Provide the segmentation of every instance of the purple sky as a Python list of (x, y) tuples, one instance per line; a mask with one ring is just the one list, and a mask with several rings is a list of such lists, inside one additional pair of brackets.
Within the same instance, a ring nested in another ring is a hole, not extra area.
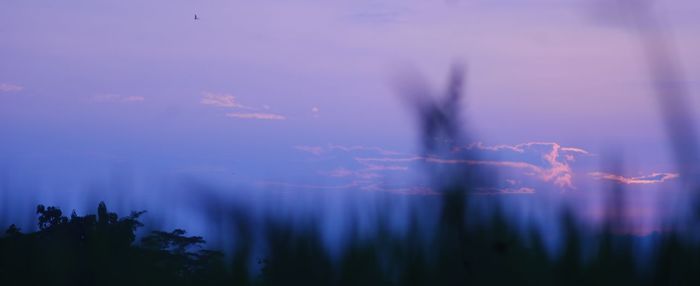
[[(68, 1), (45, 3), (9, 0), (0, 4), (0, 165), (5, 183), (3, 201), (76, 203), (90, 191), (126, 176), (132, 182), (120, 189), (132, 198), (146, 200), (161, 194), (178, 178), (186, 177), (228, 187), (376, 191), (423, 195), (432, 193), (423, 179), (414, 117), (398, 98), (392, 79), (406, 70), (419, 71), (436, 89), (443, 87), (450, 64), (457, 59), (468, 63), (467, 102), (463, 109), (474, 142), (468, 147), (485, 151), (489, 166), (503, 172), (498, 188), (512, 192), (586, 192), (607, 179), (628, 182), (631, 189), (656, 194), (672, 187), (676, 171), (672, 162), (638, 39), (614, 21), (599, 21), (586, 1), (519, 0), (477, 1), (160, 1), (129, 3), (122, 1)], [(700, 88), (700, 41), (698, 37), (700, 1), (659, 1), (657, 9), (672, 30), (674, 44), (692, 94)], [(601, 154), (613, 146), (625, 163), (622, 174), (606, 174), (600, 169)], [(694, 95), (694, 112), (700, 104)]]

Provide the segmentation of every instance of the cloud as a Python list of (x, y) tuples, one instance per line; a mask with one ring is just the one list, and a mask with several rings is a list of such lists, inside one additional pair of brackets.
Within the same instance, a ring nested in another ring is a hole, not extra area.
[(18, 92), (23, 90), (24, 88), (24, 87), (17, 85), (9, 83), (0, 83), (0, 92)]
[(370, 152), (388, 156), (395, 155), (399, 155), (403, 154), (397, 151), (384, 149), (379, 147), (375, 147), (358, 145), (349, 146), (343, 145), (335, 145), (331, 144), (325, 147), (321, 146), (306, 146), (302, 145), (294, 146), (295, 149), (316, 155), (318, 156), (336, 151), (348, 152)]
[(330, 171), (326, 171), (318, 172), (322, 175), (338, 178), (351, 177), (367, 180), (379, 178), (384, 177), (378, 172), (391, 171), (407, 171), (409, 167), (403, 166), (396, 166), (374, 165), (370, 165), (365, 167), (354, 170), (343, 167), (336, 168)]
[(523, 168), (531, 170), (530, 174), (535, 176), (546, 182), (550, 182), (561, 188), (575, 189), (573, 182), (573, 172), (568, 162), (574, 162), (577, 156), (593, 156), (593, 154), (583, 148), (573, 147), (565, 147), (555, 142), (538, 142), (528, 142), (515, 145), (499, 145), (489, 146), (482, 143), (478, 142), (453, 150), (453, 152), (458, 152), (464, 149), (485, 151), (502, 153), (509, 152), (520, 154), (537, 156), (540, 162), (533, 163), (532, 160), (519, 162), (511, 162), (501, 165), (509, 167)]
[(129, 96), (122, 98), (122, 101), (127, 102), (138, 102), (145, 101), (145, 98), (141, 96)]
[(511, 195), (534, 194), (535, 192), (534, 188), (524, 187), (519, 188), (477, 188), (473, 194), (478, 195)]
[(328, 172), (322, 172), (322, 174), (333, 177), (346, 177), (351, 176), (355, 174), (355, 172), (346, 168), (338, 168)]
[(229, 117), (243, 119), (268, 120), (287, 120), (285, 116), (279, 114), (267, 112), (257, 112), (263, 110), (267, 111), (271, 108), (265, 104), (262, 108), (256, 108), (244, 105), (238, 102), (235, 96), (229, 94), (223, 93), (203, 92), (203, 96), (199, 103), (206, 105), (234, 109), (242, 109), (255, 112), (229, 112), (224, 116)]
[(203, 97), (200, 101), (200, 103), (206, 105), (210, 105), (220, 107), (233, 108), (252, 109), (252, 108), (242, 105), (238, 102), (235, 96), (228, 94), (223, 93), (203, 92)]
[(405, 171), (409, 169), (407, 166), (391, 165), (375, 165), (371, 164), (373, 165), (368, 165), (365, 170), (382, 171)]
[(588, 174), (596, 179), (603, 180), (609, 180), (617, 182), (623, 184), (652, 184), (661, 183), (673, 179), (678, 178), (680, 174), (674, 173), (653, 173), (649, 175), (644, 176), (632, 177), (626, 177), (619, 175), (607, 173), (599, 172), (593, 172)]
[(92, 100), (96, 102), (140, 102), (145, 101), (145, 98), (141, 96), (126, 96), (114, 94), (97, 94), (99, 95), (92, 96), (91, 99)]
[(569, 163), (575, 160), (576, 155), (593, 155), (582, 148), (570, 147), (562, 147), (559, 143), (549, 142), (530, 142), (514, 145), (498, 145), (490, 146), (477, 142), (464, 146), (453, 148), (452, 152), (457, 153), (467, 150), (474, 150), (490, 152), (501, 154), (505, 152), (534, 156), (534, 160), (526, 157), (519, 160), (507, 160), (495, 159), (491, 160), (477, 159), (457, 159), (432, 156), (418, 156), (399, 158), (356, 158), (359, 162), (366, 163), (409, 163), (419, 161), (435, 164), (455, 164), (478, 165), (520, 169), (526, 175), (535, 177), (545, 182), (549, 182), (560, 188), (575, 189), (573, 182), (574, 175)]
[[(389, 156), (402, 154), (401, 153), (383, 148), (359, 145), (340, 145), (330, 144), (326, 146), (308, 146), (302, 145), (294, 146), (294, 149), (316, 156), (322, 156), (323, 162), (327, 162), (329, 158), (332, 163), (341, 166), (329, 170), (317, 171), (318, 174), (336, 179), (345, 181), (352, 180), (358, 190), (367, 191), (387, 191), (384, 186), (384, 181), (394, 173), (408, 171), (410, 167), (399, 164), (380, 164), (369, 162), (363, 162), (353, 159), (356, 154)], [(403, 190), (396, 193), (416, 193), (418, 192)], [(317, 159), (313, 162), (320, 162)], [(350, 156), (345, 154), (353, 154)], [(403, 188), (408, 186), (400, 186)]]
[(441, 193), (437, 192), (430, 188), (424, 187), (417, 187), (395, 188), (384, 188), (378, 187), (375, 191), (381, 191), (398, 194), (403, 195), (413, 195), (428, 196), (432, 196), (441, 195)]
[(325, 185), (303, 184), (298, 184), (283, 182), (261, 181), (257, 183), (260, 185), (271, 187), (297, 188), (298, 189), (349, 189), (359, 186), (354, 182), (350, 184), (338, 185)]
[(270, 120), (286, 120), (286, 117), (278, 114), (268, 113), (227, 113), (226, 115), (227, 117), (231, 117), (245, 119)]
[(555, 150), (554, 152), (544, 156), (548, 158), (551, 165), (549, 168), (543, 168), (527, 162), (507, 161), (477, 160), (453, 159), (446, 159), (434, 157), (421, 157), (421, 156), (402, 158), (355, 158), (360, 162), (366, 163), (371, 162), (400, 163), (406, 163), (418, 161), (423, 161), (428, 163), (441, 164), (456, 164), (479, 165), (513, 168), (525, 170), (525, 175), (534, 176), (546, 182), (551, 182), (558, 187), (575, 189), (572, 180), (573, 177), (571, 168), (567, 165), (556, 161)]
[(386, 186), (382, 184), (368, 180), (355, 180), (347, 184), (329, 185), (303, 184), (269, 181), (261, 181), (257, 184), (268, 187), (309, 190), (347, 190), (356, 189), (368, 192), (386, 192), (401, 195), (432, 196), (441, 195), (441, 193), (427, 187), (414, 186), (406, 187), (398, 187)]
[[(576, 147), (565, 147), (553, 142), (530, 142), (514, 145), (497, 145), (491, 146), (479, 142), (457, 148), (450, 154), (444, 156), (430, 155), (413, 155), (377, 147), (358, 145), (294, 146), (298, 150), (319, 157), (325, 162), (332, 160), (338, 168), (318, 172), (318, 174), (342, 180), (354, 180), (360, 190), (386, 190), (382, 182), (401, 180), (415, 175), (420, 168), (414, 168), (417, 163), (452, 165), (465, 165), (495, 168), (508, 178), (502, 185), (492, 186), (474, 186), (482, 187), (474, 192), (481, 194), (533, 194), (535, 186), (540, 187), (539, 182), (543, 182), (562, 189), (575, 189), (574, 180), (575, 175), (570, 164), (579, 156), (594, 156), (588, 150)], [(399, 187), (408, 188), (413, 186), (409, 185)], [(458, 153), (469, 149), (470, 152)]]
[(294, 146), (295, 149), (312, 154), (318, 156), (323, 154), (326, 152), (324, 148), (319, 146)]
[(384, 155), (399, 155), (402, 153), (395, 151), (389, 150), (378, 147), (371, 147), (359, 145), (350, 146), (338, 145), (330, 145), (329, 148), (331, 151), (334, 150), (338, 150), (346, 152), (365, 151), (369, 151), (378, 153)]
[(510, 151), (518, 153), (525, 153), (530, 149), (538, 147), (557, 148), (560, 152), (573, 153), (584, 155), (592, 155), (590, 152), (584, 149), (575, 147), (563, 147), (559, 144), (555, 142), (536, 142), (528, 142), (515, 145), (508, 145), (504, 144), (498, 145), (486, 145), (481, 142), (477, 142), (464, 146), (459, 146), (454, 148), (452, 152), (457, 152), (465, 149), (470, 150), (475, 149), (485, 151)]

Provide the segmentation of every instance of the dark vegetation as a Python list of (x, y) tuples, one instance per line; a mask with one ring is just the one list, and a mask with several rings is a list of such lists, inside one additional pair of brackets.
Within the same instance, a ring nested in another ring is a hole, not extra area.
[[(187, 236), (184, 230), (177, 229), (171, 232), (154, 231), (137, 241), (135, 234), (136, 229), (143, 226), (139, 221), (140, 211), (121, 218), (100, 203), (96, 215), (80, 216), (74, 213), (68, 219), (58, 208), (37, 206), (39, 231), (24, 234), (12, 224), (0, 240), (0, 285), (621, 285), (700, 285), (700, 248), (693, 244), (686, 243), (673, 233), (657, 235), (658, 245), (650, 263), (640, 264), (631, 244), (640, 237), (616, 235), (609, 231), (593, 236), (584, 236), (571, 216), (562, 218), (566, 237), (561, 255), (548, 255), (536, 231), (525, 235), (510, 228), (502, 217), (496, 216), (488, 225), (468, 226), (464, 218), (465, 197), (454, 191), (444, 196), (440, 221), (432, 239), (426, 239), (415, 222), (410, 225), (407, 235), (399, 236), (381, 228), (373, 239), (353, 239), (341, 255), (334, 258), (322, 245), (320, 236), (312, 223), (302, 228), (271, 222), (265, 225), (265, 254), (260, 257), (251, 257), (251, 248), (239, 247), (226, 257), (222, 252), (204, 250), (199, 247), (204, 241), (201, 237)], [(581, 241), (586, 238), (598, 240), (597, 247), (588, 250), (589, 257), (585, 258)], [(253, 245), (253, 241), (245, 241), (244, 234), (236, 239), (242, 245)]]
[(210, 279), (215, 272), (223, 273), (221, 253), (207, 250), (191, 251), (198, 245), (205, 241), (200, 237), (187, 237), (184, 230), (177, 229), (171, 232), (154, 231), (141, 239), (141, 243), (135, 246), (135, 230), (143, 225), (138, 219), (144, 212), (135, 212), (128, 216), (119, 218), (116, 213), (108, 212), (104, 203), (100, 203), (96, 215), (79, 216), (74, 211), (68, 219), (59, 208), (39, 205), (36, 211), (38, 218), (38, 231), (24, 234), (14, 225), (9, 227), (0, 241), (0, 285), (190, 285)]

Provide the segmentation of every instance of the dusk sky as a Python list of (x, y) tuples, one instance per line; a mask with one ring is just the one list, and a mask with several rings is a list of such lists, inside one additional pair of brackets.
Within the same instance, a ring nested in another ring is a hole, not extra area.
[[(639, 40), (617, 16), (588, 1), (559, 0), (431, 1), (138, 1), (28, 1), (4, 0), (0, 5), (0, 201), (0, 207), (39, 201), (75, 204), (95, 189), (125, 177), (130, 183), (121, 189), (131, 199), (167, 199), (168, 189), (183, 178), (230, 188), (334, 191), (387, 192), (402, 196), (423, 196), (435, 193), (420, 175), (424, 164), (444, 164), (421, 156), (415, 115), (397, 93), (396, 78), (406, 74), (420, 74), (437, 91), (444, 90), (450, 65), (457, 61), (466, 63), (466, 100), (462, 109), (470, 141), (462, 148), (485, 152), (479, 163), (501, 171), (496, 192), (511, 195), (584, 193), (608, 181), (624, 182), (630, 190), (649, 193), (653, 206), (678, 179)], [(700, 81), (700, 2), (688, 0), (658, 1), (655, 11), (666, 24), (690, 90), (692, 111), (698, 113)], [(625, 163), (619, 174), (608, 173), (601, 165), (611, 151)], [(655, 213), (641, 206), (646, 216)]]

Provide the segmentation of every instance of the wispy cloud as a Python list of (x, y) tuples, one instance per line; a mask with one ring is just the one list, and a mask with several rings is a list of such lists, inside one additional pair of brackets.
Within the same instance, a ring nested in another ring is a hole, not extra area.
[(421, 161), (434, 164), (457, 164), (480, 165), (521, 169), (525, 175), (533, 176), (545, 182), (549, 182), (560, 188), (575, 189), (573, 182), (573, 172), (568, 162), (574, 161), (576, 155), (591, 155), (591, 153), (581, 148), (571, 147), (562, 147), (560, 144), (552, 142), (530, 142), (514, 145), (497, 145), (489, 146), (480, 142), (476, 142), (465, 146), (453, 148), (453, 152), (459, 152), (465, 150), (471, 150), (497, 152), (532, 153), (538, 156), (545, 164), (536, 164), (526, 161), (498, 160), (464, 159), (445, 158), (430, 156), (416, 156), (399, 158), (393, 157), (367, 158), (356, 158), (359, 162), (368, 163), (408, 163), (417, 161)]
[(679, 174), (675, 173), (653, 173), (649, 175), (644, 176), (632, 177), (626, 177), (619, 175), (607, 173), (599, 172), (593, 172), (589, 174), (596, 179), (605, 180), (609, 180), (624, 184), (655, 184), (664, 182), (668, 180), (674, 179), (679, 177)]
[(295, 149), (312, 154), (318, 156), (323, 154), (326, 152), (325, 148), (318, 146), (305, 146), (302, 145), (298, 146), (294, 146)]
[(235, 96), (229, 94), (223, 93), (203, 92), (203, 96), (200, 102), (201, 104), (214, 106), (221, 107), (232, 108), (253, 109), (253, 108), (245, 106), (239, 103)]
[(375, 165), (371, 164), (366, 166), (366, 170), (379, 171), (405, 171), (409, 169), (407, 166), (391, 165)]
[(265, 181), (261, 181), (257, 183), (262, 186), (273, 187), (293, 188), (296, 189), (349, 189), (359, 186), (354, 182), (349, 184), (339, 185), (325, 185), (303, 184), (299, 184), (283, 182)]
[(456, 152), (466, 149), (469, 150), (473, 150), (473, 149), (485, 151), (510, 151), (518, 153), (524, 153), (531, 148), (538, 147), (555, 148), (562, 152), (575, 153), (583, 155), (594, 155), (586, 150), (581, 148), (573, 147), (563, 147), (559, 144), (555, 142), (536, 142), (529, 142), (513, 145), (502, 144), (498, 145), (486, 145), (481, 142), (477, 142), (464, 146), (459, 146), (454, 148), (453, 151)]
[(23, 87), (15, 84), (7, 83), (0, 83), (0, 92), (18, 92), (23, 90), (25, 88)]
[(573, 176), (571, 168), (568, 165), (558, 162), (553, 154), (545, 155), (545, 157), (550, 157), (549, 161), (551, 165), (549, 168), (543, 168), (527, 162), (509, 161), (481, 160), (447, 159), (432, 157), (423, 157), (419, 156), (400, 158), (356, 158), (357, 161), (365, 163), (375, 162), (394, 163), (407, 163), (419, 161), (436, 164), (462, 164), (514, 168), (524, 170), (524, 174), (536, 177), (546, 182), (551, 182), (555, 185), (562, 188), (575, 188), (572, 181)]
[(122, 97), (122, 101), (127, 102), (138, 102), (145, 101), (145, 98), (141, 96), (127, 96), (123, 98)]
[(93, 97), (92, 95), (91, 100), (97, 102), (140, 102), (145, 101), (145, 98), (141, 96), (127, 96), (115, 94), (99, 94), (94, 96)]
[(333, 170), (326, 172), (321, 172), (322, 175), (325, 175), (333, 177), (347, 177), (355, 175), (355, 172), (346, 168), (344, 168), (340, 167), (342, 168), (337, 168)]
[(325, 147), (321, 146), (314, 146), (298, 145), (293, 147), (296, 149), (305, 152), (313, 154), (318, 156), (336, 151), (348, 152), (370, 152), (388, 156), (395, 155), (401, 155), (402, 153), (397, 151), (389, 150), (378, 147), (367, 146), (357, 145), (350, 146), (342, 145), (335, 145), (331, 144)]
[(403, 187), (387, 186), (377, 182), (362, 180), (355, 180), (347, 184), (330, 185), (300, 184), (284, 182), (266, 181), (261, 181), (257, 184), (267, 187), (271, 187), (304, 190), (348, 190), (355, 189), (368, 192), (386, 192), (399, 195), (430, 196), (441, 195), (441, 193), (427, 187), (414, 186), (408, 187)]
[(524, 187), (519, 188), (477, 188), (473, 194), (478, 195), (521, 195), (534, 194), (535, 192), (534, 188)]
[[(357, 161), (353, 158), (358, 155), (377, 156), (387, 156), (400, 155), (400, 152), (389, 150), (383, 148), (377, 147), (358, 145), (342, 145), (330, 144), (326, 146), (308, 146), (302, 145), (294, 146), (294, 149), (325, 159), (330, 159), (340, 166), (333, 169), (318, 171), (319, 175), (342, 180), (352, 180), (358, 190), (367, 191), (389, 191), (384, 185), (388, 173), (409, 171), (409, 167), (399, 164), (387, 164)], [(415, 190), (409, 191), (406, 189), (395, 193), (407, 193), (418, 194)], [(403, 186), (400, 188), (406, 188), (409, 186)]]
[[(329, 177), (358, 180), (358, 189), (380, 188), (385, 176), (394, 176), (386, 172), (410, 172), (416, 163), (482, 166), (496, 168), (515, 177), (509, 179), (504, 186), (494, 188), (490, 187), (477, 190), (478, 193), (489, 194), (529, 194), (535, 191), (529, 184), (538, 184), (527, 180), (523, 182), (521, 176), (528, 177), (564, 189), (575, 189), (574, 180), (574, 172), (570, 165), (577, 156), (594, 156), (591, 152), (579, 147), (565, 147), (553, 142), (530, 142), (514, 145), (498, 145), (490, 146), (477, 142), (452, 151), (456, 153), (467, 150), (478, 151), (444, 156), (422, 155), (412, 155), (382, 148), (358, 145), (294, 146), (297, 150), (327, 159), (336, 160), (346, 160), (348, 155), (352, 156), (352, 162), (341, 163), (342, 167), (318, 173)], [(338, 156), (338, 153), (347, 153), (347, 156)]]
[[(565, 147), (555, 142), (536, 142), (528, 142), (515, 145), (497, 145), (489, 146), (482, 143), (478, 142), (462, 147), (462, 149), (498, 152), (513, 152), (522, 154), (529, 153), (538, 154), (543, 161), (547, 163), (546, 166), (538, 166), (529, 162), (510, 162), (502, 166), (524, 168), (534, 171), (534, 175), (546, 182), (551, 182), (558, 187), (574, 189), (573, 178), (573, 173), (568, 162), (574, 162), (577, 156), (593, 156), (593, 154), (583, 148), (573, 147)], [(462, 150), (458, 148), (454, 152)]]
[(395, 188), (384, 188), (378, 187), (375, 191), (382, 191), (402, 195), (426, 196), (432, 196), (441, 195), (441, 193), (434, 190), (430, 188), (424, 187), (417, 187)]
[(231, 117), (245, 119), (270, 120), (284, 120), (287, 118), (286, 117), (278, 114), (268, 113), (227, 113), (226, 115), (227, 117)]
[(261, 108), (257, 108), (244, 105), (239, 102), (235, 96), (225, 93), (203, 92), (203, 96), (199, 103), (206, 105), (239, 110), (241, 109), (250, 111), (248, 112), (231, 112), (226, 114), (226, 117), (243, 119), (260, 120), (287, 120), (285, 116), (279, 114), (267, 112), (270, 108), (269, 106), (265, 105)]

